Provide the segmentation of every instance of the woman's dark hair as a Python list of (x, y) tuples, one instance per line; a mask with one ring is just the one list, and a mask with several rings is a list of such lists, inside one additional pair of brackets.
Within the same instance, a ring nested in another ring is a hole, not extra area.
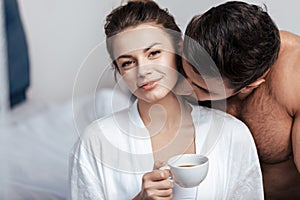
[(129, 27), (134, 27), (144, 23), (154, 23), (161, 26), (169, 35), (172, 41), (173, 47), (176, 54), (176, 63), (178, 71), (182, 73), (181, 54), (181, 46), (182, 36), (180, 28), (176, 24), (173, 16), (169, 14), (167, 10), (161, 9), (154, 1), (140, 0), (135, 1), (129, 1), (126, 5), (120, 6), (113, 10), (106, 18), (105, 30), (106, 38), (106, 43), (108, 52), (111, 58), (116, 69), (118, 70), (113, 53), (112, 42), (111, 37), (121, 32), (125, 29)]
[[(214, 77), (216, 73), (216, 69), (220, 73), (222, 77), (228, 80), (231, 88), (238, 90), (253, 82), (263, 75), (274, 63), (277, 59), (280, 47), (280, 37), (278, 28), (272, 20), (268, 13), (258, 6), (236, 1), (231, 1), (212, 8), (202, 15), (195, 16), (189, 23), (186, 30), (183, 48), (184, 55), (189, 63), (202, 75), (208, 77)], [(200, 44), (211, 57), (215, 64), (214, 66), (210, 65), (205, 66), (201, 63), (203, 59), (203, 49), (196, 47)]]

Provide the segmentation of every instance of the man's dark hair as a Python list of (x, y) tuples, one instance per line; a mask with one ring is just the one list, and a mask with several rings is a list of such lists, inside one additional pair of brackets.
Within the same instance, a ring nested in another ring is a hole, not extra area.
[[(195, 16), (189, 23), (186, 30), (183, 48), (184, 55), (189, 63), (203, 76), (209, 78), (216, 76), (216, 70), (224, 78), (228, 80), (231, 88), (238, 90), (253, 82), (263, 75), (274, 63), (277, 59), (280, 47), (280, 39), (279, 30), (267, 12), (258, 6), (236, 1), (231, 1), (212, 8), (202, 15)], [(203, 62), (205, 54), (199, 45), (203, 47), (205, 51), (209, 54), (214, 62), (217, 69), (212, 65), (208, 65)]]

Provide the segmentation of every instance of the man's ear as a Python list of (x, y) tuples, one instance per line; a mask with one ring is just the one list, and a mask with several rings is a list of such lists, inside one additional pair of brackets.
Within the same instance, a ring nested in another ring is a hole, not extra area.
[(248, 94), (252, 92), (252, 91), (258, 87), (263, 83), (265, 82), (265, 79), (264, 78), (260, 78), (258, 79), (252, 83), (246, 86), (240, 90), (240, 93), (244, 94)]
[(253, 90), (260, 86), (261, 84), (265, 82), (265, 79), (270, 70), (269, 68), (264, 74), (255, 81), (241, 89), (240, 92), (241, 95), (246, 95), (246, 96), (250, 94)]
[(241, 89), (237, 96), (238, 96), (239, 99), (242, 100), (246, 98), (247, 96), (253, 92), (253, 90), (260, 86), (261, 84), (265, 82), (265, 79), (263, 78), (259, 78), (259, 79), (252, 83), (248, 85)]

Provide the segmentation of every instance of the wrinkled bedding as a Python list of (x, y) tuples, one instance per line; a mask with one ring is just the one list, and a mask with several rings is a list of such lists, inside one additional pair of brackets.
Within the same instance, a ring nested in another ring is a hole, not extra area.
[(66, 199), (67, 191), (68, 169), (68, 161), (69, 153), (79, 134), (88, 124), (94, 120), (112, 112), (111, 103), (113, 98), (120, 102), (115, 110), (123, 108), (128, 102), (123, 94), (112, 97), (112, 92), (109, 90), (102, 90), (96, 94), (96, 99), (97, 105), (95, 106), (91, 98), (87, 97), (73, 102), (72, 100), (61, 104), (47, 104), (28, 101), (10, 111), (7, 115), (5, 122), (1, 124), (0, 145), (0, 178), (0, 199), (19, 200), (29, 199), (32, 200), (51, 199), (56, 200)]

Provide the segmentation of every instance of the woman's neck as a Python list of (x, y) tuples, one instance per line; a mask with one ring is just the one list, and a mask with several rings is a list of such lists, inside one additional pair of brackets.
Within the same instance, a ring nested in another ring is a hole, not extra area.
[(191, 115), (192, 107), (179, 97), (172, 94), (161, 100), (153, 103), (149, 103), (141, 100), (138, 101), (138, 107), (140, 115), (144, 123), (148, 130), (151, 137), (151, 143), (153, 152), (154, 160), (166, 161), (172, 156), (184, 153), (195, 153), (195, 144), (194, 140), (195, 136), (195, 132)]
[(186, 105), (183, 104), (181, 99), (182, 98), (177, 96), (172, 93), (169, 93), (166, 97), (158, 101), (149, 103), (140, 99), (138, 101), (138, 109), (141, 117), (146, 127), (151, 129), (159, 127), (160, 129), (164, 128), (174, 127), (174, 125), (179, 124), (183, 114), (186, 113)]

